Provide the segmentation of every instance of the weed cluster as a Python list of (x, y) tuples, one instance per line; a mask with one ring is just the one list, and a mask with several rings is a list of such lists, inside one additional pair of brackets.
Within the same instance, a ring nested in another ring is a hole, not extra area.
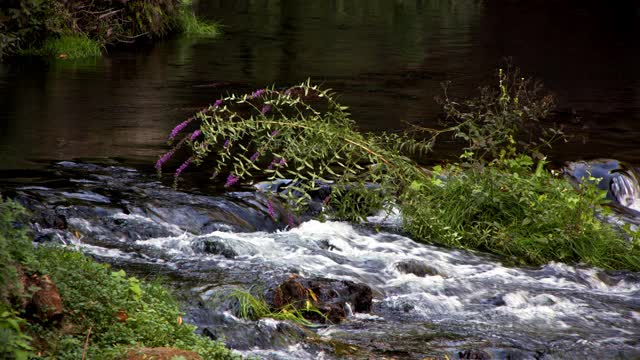
[[(282, 191), (271, 194), (298, 211), (304, 208), (321, 185), (331, 184), (331, 194), (322, 200), (325, 213), (339, 219), (360, 220), (374, 209), (401, 208), (405, 227), (416, 240), (462, 248), (483, 250), (504, 256), (508, 262), (520, 264), (541, 264), (552, 261), (587, 264), (604, 268), (640, 269), (640, 244), (636, 241), (624, 241), (622, 232), (599, 220), (597, 215), (605, 195), (587, 180), (578, 190), (546, 169), (541, 148), (565, 137), (556, 126), (547, 127), (543, 120), (553, 107), (553, 98), (543, 92), (540, 84), (521, 77), (517, 70), (498, 71), (498, 86), (482, 88), (479, 97), (458, 103), (445, 95), (442, 101), (450, 126), (440, 130), (429, 130), (432, 138), (420, 143), (406, 135), (388, 134), (363, 134), (357, 131), (345, 108), (335, 101), (331, 92), (306, 83), (283, 91), (264, 89), (240, 96), (232, 95), (219, 100), (175, 127), (170, 136), (175, 146), (156, 163), (158, 170), (183, 147), (188, 149), (185, 161), (174, 171), (176, 180), (190, 164), (213, 163), (213, 178), (226, 178), (225, 188), (240, 182), (285, 179), (294, 180)], [(468, 141), (461, 163), (426, 171), (412, 161), (408, 155), (424, 154), (431, 150), (437, 137), (449, 132)], [(186, 127), (193, 127), (191, 132), (180, 135)]]

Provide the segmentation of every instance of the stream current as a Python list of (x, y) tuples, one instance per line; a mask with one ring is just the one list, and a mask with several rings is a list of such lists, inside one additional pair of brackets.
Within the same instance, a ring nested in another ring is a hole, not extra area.
[[(35, 219), (36, 242), (55, 242), (77, 247), (100, 260), (110, 262), (140, 276), (161, 275), (171, 279), (185, 305), (186, 320), (196, 324), (204, 334), (224, 341), (240, 354), (269, 359), (403, 358), (410, 359), (436, 358), (511, 359), (632, 359), (640, 357), (640, 273), (607, 272), (596, 269), (553, 263), (537, 268), (507, 267), (490, 256), (420, 244), (394, 231), (398, 216), (369, 218), (369, 225), (357, 226), (341, 222), (307, 220), (291, 230), (268, 216), (264, 198), (250, 190), (214, 196), (177, 191), (130, 168), (62, 162), (45, 171), (3, 175), (2, 186), (7, 193), (41, 215)], [(372, 287), (374, 304), (370, 313), (350, 313), (343, 323), (306, 328), (270, 319), (251, 321), (238, 318), (228, 294), (235, 289), (268, 289), (294, 274), (303, 277), (322, 277), (354, 281)], [(419, 276), (404, 271), (401, 265), (409, 262), (418, 263), (429, 270)], [(616, 182), (630, 188), (638, 185), (625, 178)], [(577, 173), (585, 168), (585, 163), (571, 167)], [(384, 231), (375, 231), (371, 225), (381, 226)], [(606, 169), (610, 161), (595, 166)]]

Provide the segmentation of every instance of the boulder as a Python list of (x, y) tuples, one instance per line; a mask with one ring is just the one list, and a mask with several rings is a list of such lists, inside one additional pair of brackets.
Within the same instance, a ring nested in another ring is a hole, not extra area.
[(440, 275), (438, 271), (432, 267), (423, 262), (416, 260), (406, 260), (408, 261), (403, 261), (396, 264), (396, 269), (403, 273), (407, 273), (413, 274), (420, 277)]
[[(339, 323), (352, 311), (357, 312), (370, 312), (372, 305), (372, 291), (370, 287), (364, 284), (359, 284), (351, 281), (322, 278), (307, 279), (296, 275), (292, 275), (277, 287), (269, 291), (266, 297), (267, 301), (273, 308), (278, 309), (291, 306), (301, 311), (307, 319), (311, 321)], [(307, 311), (307, 304), (311, 304), (325, 316), (321, 316), (315, 312)]]
[(33, 294), (27, 308), (35, 316), (43, 322), (49, 322), (60, 321), (63, 316), (63, 309), (62, 300), (55, 284), (51, 279), (49, 275), (41, 275), (33, 274), (28, 281), (28, 285), (24, 289), (37, 288), (37, 289)]

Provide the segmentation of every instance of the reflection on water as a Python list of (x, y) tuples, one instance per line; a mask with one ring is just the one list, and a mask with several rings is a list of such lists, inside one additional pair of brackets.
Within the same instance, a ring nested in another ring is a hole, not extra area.
[[(639, 163), (640, 153), (634, 144), (640, 133), (640, 52), (637, 43), (640, 27), (640, 5), (618, 5), (614, 8), (590, 1), (569, 1), (558, 4), (524, 1), (362, 0), (304, 1), (289, 0), (201, 0), (197, 5), (200, 15), (224, 23), (226, 34), (220, 39), (173, 39), (136, 52), (113, 52), (104, 58), (81, 63), (21, 60), (0, 67), (0, 168), (21, 168), (37, 166), (32, 160), (117, 157), (130, 163), (151, 164), (161, 150), (167, 133), (174, 124), (226, 92), (243, 91), (273, 83), (284, 87), (310, 77), (338, 91), (362, 128), (372, 130), (401, 128), (403, 121), (434, 124), (440, 110), (432, 98), (440, 93), (440, 82), (454, 80), (454, 95), (469, 95), (478, 84), (487, 81), (504, 56), (513, 56), (514, 62), (539, 77), (557, 94), (562, 117), (576, 112), (584, 121), (570, 130), (578, 133), (575, 143), (557, 147), (553, 155), (559, 160), (608, 156)], [(453, 149), (445, 146), (435, 158)]]

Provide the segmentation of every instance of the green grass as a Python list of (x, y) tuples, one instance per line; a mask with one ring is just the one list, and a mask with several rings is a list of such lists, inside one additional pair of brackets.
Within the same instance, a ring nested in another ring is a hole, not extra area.
[(194, 37), (213, 37), (219, 35), (219, 26), (216, 24), (210, 23), (197, 18), (193, 12), (192, 7), (191, 0), (181, 0), (180, 6), (176, 20), (177, 24), (177, 30), (184, 35)]
[[(33, 247), (24, 230), (16, 226), (16, 219), (23, 215), (23, 209), (13, 202), (0, 200), (0, 260), (3, 265), (0, 270), (3, 280), (0, 284), (0, 334), (0, 358), (26, 359), (30, 353), (32, 357), (37, 350), (41, 355), (34, 358), (49, 359), (81, 359), (87, 335), (91, 331), (90, 340), (86, 355), (88, 359), (118, 359), (131, 347), (173, 347), (197, 352), (205, 359), (229, 359), (234, 357), (222, 344), (194, 333), (195, 327), (182, 322), (182, 314), (177, 303), (169, 292), (159, 283), (141, 281), (136, 278), (127, 276), (124, 271), (114, 271), (108, 265), (100, 264), (79, 252), (64, 248), (47, 246)], [(16, 284), (15, 263), (21, 263), (27, 273), (49, 274), (56, 285), (63, 301), (65, 319), (62, 327), (54, 324), (26, 323), (20, 316), (19, 309), (12, 309), (8, 300)]]
[(292, 305), (288, 305), (280, 309), (272, 310), (264, 299), (256, 297), (247, 291), (235, 290), (230, 296), (234, 298), (238, 301), (239, 307), (237, 315), (242, 318), (246, 319), (257, 320), (263, 318), (272, 318), (278, 320), (289, 321), (306, 326), (311, 326), (314, 324), (304, 317), (305, 312), (315, 314), (324, 317), (324, 315), (314, 306), (308, 301), (303, 309), (299, 309)]
[(32, 55), (48, 57), (52, 57), (71, 60), (92, 57), (99, 57), (102, 53), (102, 47), (98, 41), (91, 39), (85, 35), (63, 35), (59, 37), (50, 37), (46, 39), (40, 48), (31, 48), (20, 51), (21, 55)]
[(582, 263), (607, 269), (619, 269), (640, 270), (640, 241), (625, 241), (620, 231), (596, 217), (596, 209), (601, 209), (605, 194), (588, 181), (577, 191), (564, 179), (544, 170), (542, 164), (533, 170), (531, 158), (519, 157), (513, 159), (496, 161), (484, 166), (477, 163), (469, 164), (464, 168), (452, 165), (442, 172), (447, 174), (446, 180), (435, 177), (429, 182), (415, 182), (404, 195), (403, 210), (405, 228), (414, 238), (427, 242), (453, 247), (485, 251), (503, 256), (508, 263), (538, 265), (554, 261), (569, 263)]

